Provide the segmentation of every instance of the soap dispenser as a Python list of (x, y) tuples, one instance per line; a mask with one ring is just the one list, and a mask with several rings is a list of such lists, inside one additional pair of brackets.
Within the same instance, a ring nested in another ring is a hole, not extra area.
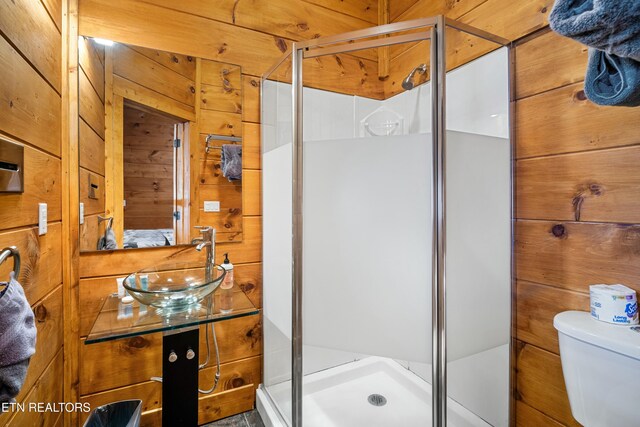
[(223, 313), (228, 313), (232, 311), (233, 305), (233, 297), (234, 275), (234, 268), (233, 264), (229, 260), (228, 253), (224, 253), (225, 258), (221, 266), (226, 272), (226, 274), (222, 284), (220, 286), (220, 311)]

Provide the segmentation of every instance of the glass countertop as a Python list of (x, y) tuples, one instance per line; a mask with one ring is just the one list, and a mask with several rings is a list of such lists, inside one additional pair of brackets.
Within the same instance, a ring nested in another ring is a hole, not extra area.
[[(199, 303), (190, 306), (179, 311), (163, 309), (142, 305), (137, 301), (130, 303), (122, 303), (117, 294), (110, 295), (106, 298), (100, 311), (86, 339), (85, 344), (90, 344), (164, 331), (180, 329), (240, 317), (257, 314), (260, 312), (237, 286), (230, 290), (218, 289)], [(220, 302), (223, 292), (232, 292), (232, 302), (230, 310), (224, 312), (220, 310)]]

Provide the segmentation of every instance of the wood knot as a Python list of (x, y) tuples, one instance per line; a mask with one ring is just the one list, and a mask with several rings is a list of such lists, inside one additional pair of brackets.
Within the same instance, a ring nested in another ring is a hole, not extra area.
[(548, 10), (546, 6), (544, 6), (543, 8), (542, 6), (541, 13), (543, 13), (543, 14), (547, 12), (547, 10)]
[(620, 244), (620, 249), (624, 252), (629, 256), (636, 257), (640, 256), (640, 226), (636, 225), (630, 226), (624, 226), (623, 225), (624, 229), (621, 235)]
[(253, 87), (259, 87), (259, 82), (253, 79), (251, 80), (250, 81), (250, 85)]
[(233, 227), (233, 224), (229, 222), (225, 222), (224, 225), (225, 228), (229, 229)]
[(552, 227), (551, 232), (555, 237), (560, 238), (566, 238), (567, 236), (567, 232), (565, 227), (561, 224), (557, 224)]
[(12, 108), (13, 108), (14, 104), (12, 100), (10, 100), (9, 103), (9, 107)]
[(282, 53), (286, 52), (287, 48), (287, 44), (286, 43), (283, 39), (279, 38), (275, 38), (275, 42), (277, 47)]
[(196, 91), (194, 87), (192, 86), (190, 86), (190, 92), (194, 94), (195, 94)]
[(588, 183), (579, 186), (576, 191), (572, 200), (572, 203), (574, 211), (575, 221), (580, 221), (581, 215), (581, 209), (584, 202), (587, 198), (592, 197), (598, 197), (604, 194), (604, 188), (601, 184), (595, 183)]
[(37, 306), (33, 309), (35, 320), (40, 323), (46, 322), (45, 321), (47, 317), (48, 311), (44, 305), (45, 304), (41, 304)]
[(126, 345), (130, 348), (141, 349), (149, 346), (149, 341), (144, 338), (140, 336), (137, 336), (127, 340)]
[(240, 287), (243, 292), (250, 292), (254, 290), (256, 285), (250, 282), (248, 283), (244, 283), (240, 284)]
[(219, 47), (218, 52), (218, 54), (223, 54), (227, 49), (227, 45), (228, 44), (224, 43)]
[(595, 196), (599, 196), (602, 195), (603, 191), (602, 187), (598, 184), (596, 183), (592, 183), (594, 184), (589, 184), (589, 190), (591, 194)]
[(580, 101), (584, 101), (587, 100), (586, 94), (585, 94), (584, 90), (580, 90), (575, 93), (575, 98)]
[(303, 22), (304, 23), (301, 23), (297, 24), (297, 28), (302, 31), (308, 31), (309, 29), (309, 28), (308, 24)]
[(231, 384), (233, 388), (236, 388), (241, 387), (245, 385), (245, 383), (244, 379), (240, 378), (234, 378), (231, 380)]
[(171, 61), (175, 63), (179, 63), (179, 62), (178, 58), (174, 55), (172, 55), (171, 60)]

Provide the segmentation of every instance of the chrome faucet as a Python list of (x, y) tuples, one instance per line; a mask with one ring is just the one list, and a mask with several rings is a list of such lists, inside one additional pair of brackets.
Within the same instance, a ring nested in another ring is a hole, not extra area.
[(213, 227), (207, 226), (196, 226), (194, 227), (200, 230), (202, 237), (193, 239), (191, 243), (196, 245), (195, 249), (200, 252), (204, 248), (206, 248), (206, 261), (205, 270), (206, 278), (209, 282), (214, 279), (215, 251), (215, 239), (216, 231)]

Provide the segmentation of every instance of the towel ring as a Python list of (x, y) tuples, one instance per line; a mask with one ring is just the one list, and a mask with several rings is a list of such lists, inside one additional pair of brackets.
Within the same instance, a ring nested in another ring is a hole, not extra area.
[(0, 254), (0, 266), (8, 257), (13, 257), (14, 266), (13, 270), (14, 272), (14, 276), (16, 280), (19, 275), (20, 269), (21, 264), (20, 255), (18, 248), (14, 246), (4, 248)]

